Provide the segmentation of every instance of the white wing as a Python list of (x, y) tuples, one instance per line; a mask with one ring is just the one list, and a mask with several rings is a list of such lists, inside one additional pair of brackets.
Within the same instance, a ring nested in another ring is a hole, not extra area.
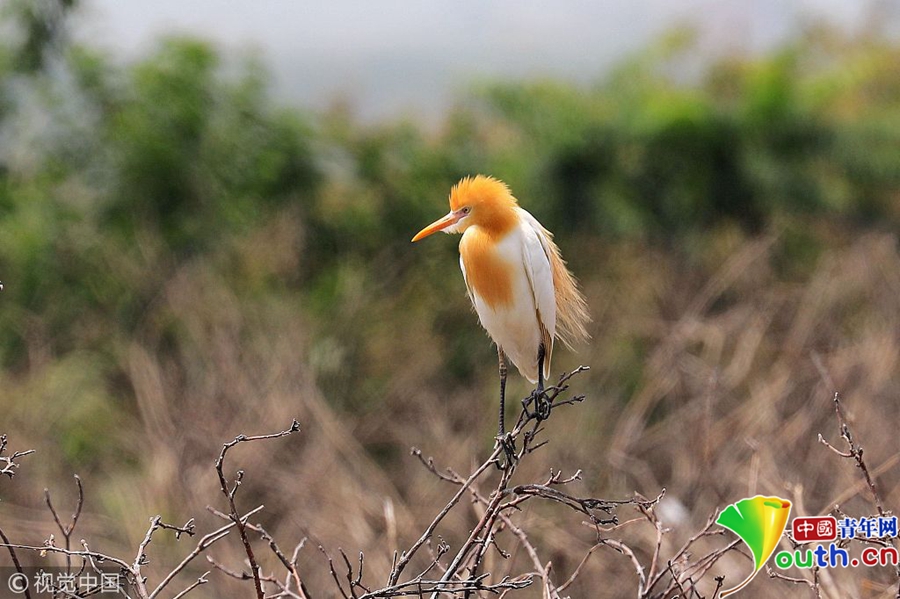
[(470, 285), (467, 277), (465, 265), (462, 256), (460, 254), (459, 263), (466, 287), (467, 294), (469, 298), (472, 303), (473, 307), (475, 306), (475, 300), (472, 289)]
[(556, 301), (552, 270), (550, 260), (549, 233), (532, 215), (522, 208), (516, 208), (521, 220), (521, 226), (523, 237), (523, 259), (526, 275), (529, 281), (542, 330), (542, 339), (546, 349), (545, 366), (545, 375), (549, 373), (550, 361), (556, 329)]

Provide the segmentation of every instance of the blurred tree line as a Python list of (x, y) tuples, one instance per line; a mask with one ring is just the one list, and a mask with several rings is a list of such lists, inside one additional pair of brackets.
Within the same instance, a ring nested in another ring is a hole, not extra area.
[(878, 36), (848, 36), (826, 28), (809, 28), (788, 46), (761, 58), (727, 57), (703, 64), (700, 76), (684, 76), (698, 56), (689, 31), (677, 31), (586, 88), (552, 81), (487, 85), (461, 99), (435, 132), (408, 121), (362, 126), (340, 107), (319, 116), (278, 105), (269, 94), (264, 67), (249, 58), (233, 77), (226, 74), (216, 49), (201, 40), (170, 37), (139, 61), (121, 65), (102, 50), (70, 41), (65, 26), (76, 0), (13, 1), (4, 7), (0, 48), (0, 277), (5, 283), (0, 314), (0, 354), (5, 380), (41, 373), (85, 382), (70, 404), (71, 416), (57, 434), (70, 460), (89, 461), (102, 450), (101, 428), (132, 410), (123, 354), (130, 339), (150, 339), (161, 354), (183, 352), (188, 327), (155, 308), (165, 283), (199, 262), (231, 285), (246, 310), (267, 311), (274, 304), (294, 306), (311, 327), (310, 359), (333, 400), (366, 410), (366, 398), (380, 391), (396, 344), (427, 331), (451, 381), (461, 380), (491, 361), (491, 349), (473, 322), (456, 270), (455, 243), (411, 248), (411, 234), (443, 212), (450, 185), (463, 175), (485, 171), (509, 182), (526, 207), (554, 231), (585, 286), (600, 276), (595, 260), (618, 243), (663, 247), (694, 261), (715, 260), (714, 246), (725, 235), (742, 237), (777, 231), (785, 278), (800, 272), (822, 245), (864, 228), (900, 225), (900, 44)]

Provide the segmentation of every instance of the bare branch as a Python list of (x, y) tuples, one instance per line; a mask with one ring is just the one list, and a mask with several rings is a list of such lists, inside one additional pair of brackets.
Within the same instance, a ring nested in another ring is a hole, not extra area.
[[(66, 549), (70, 549), (71, 545), (71, 536), (76, 526), (82, 510), (84, 501), (84, 492), (82, 482), (79, 476), (74, 474), (78, 494), (75, 509), (68, 524), (62, 524), (59, 514), (52, 503), (49, 490), (45, 488), (44, 491), (45, 503), (51, 513), (58, 528), (63, 537)], [(68, 573), (71, 569), (71, 559), (69, 555), (66, 555), (66, 569)]]
[(416, 553), (433, 534), (438, 525), (457, 503), (464, 494), (469, 486), (487, 470), (500, 456), (502, 449), (498, 444), (489, 458), (479, 466), (461, 486), (457, 492), (432, 521), (417, 541), (406, 551), (402, 552), (396, 565), (392, 570), (389, 578), (388, 587), (392, 587), (396, 585), (402, 572)]
[(848, 452), (842, 452), (826, 441), (822, 434), (817, 435), (819, 442), (826, 446), (843, 458), (851, 458), (855, 460), (857, 466), (862, 472), (879, 514), (884, 517), (885, 513), (884, 503), (866, 464), (863, 458), (864, 450), (855, 440), (845, 416), (841, 402), (839, 393), (835, 392), (833, 398), (834, 409), (840, 426), (840, 434), (848, 446)]
[(185, 589), (173, 597), (173, 599), (180, 599), (202, 584), (206, 584), (209, 582), (207, 578), (211, 571), (207, 571), (200, 576), (197, 580)]
[(0, 435), (0, 475), (5, 475), (12, 479), (20, 465), (14, 460), (31, 454), (36, 451), (32, 449), (21, 451), (17, 451), (8, 456), (3, 455), (7, 448), (8, 442), (6, 434)]
[(245, 524), (239, 515), (234, 498), (244, 474), (242, 470), (238, 470), (229, 490), (229, 485), (223, 472), (224, 461), (228, 450), (243, 442), (253, 441), (277, 438), (292, 434), (300, 430), (300, 426), (297, 420), (293, 420), (291, 426), (287, 429), (278, 433), (249, 436), (240, 434), (232, 441), (225, 443), (215, 463), (215, 467), (220, 484), (220, 490), (227, 500), (229, 505), (231, 519), (235, 523), (248, 558), (256, 592), (258, 599), (264, 599), (264, 594), (262, 589), (258, 564), (246, 532)]
[[(12, 560), (17, 573), (24, 576), (24, 572), (15, 550), (16, 546), (10, 543), (9, 539), (1, 528), (0, 530), (0, 538), (10, 554)], [(30, 589), (26, 586), (24, 591), (25, 599), (31, 599)], [(5, 434), (2, 439), (5, 443)]]
[(809, 587), (814, 592), (817, 599), (822, 599), (821, 590), (817, 578), (818, 568), (814, 569), (814, 579), (810, 580), (803, 578), (790, 577), (775, 571), (773, 571), (767, 564), (766, 569), (767, 574), (770, 578), (783, 580), (795, 584), (803, 584)]
[[(153, 599), (181, 572), (198, 556), (211, 546), (211, 545), (225, 537), (236, 524), (233, 521), (220, 528), (208, 534), (201, 538), (194, 549), (171, 571), (164, 578), (149, 595), (149, 599)], [(245, 524), (249, 518), (262, 510), (264, 506), (260, 505), (247, 513), (239, 519)]]

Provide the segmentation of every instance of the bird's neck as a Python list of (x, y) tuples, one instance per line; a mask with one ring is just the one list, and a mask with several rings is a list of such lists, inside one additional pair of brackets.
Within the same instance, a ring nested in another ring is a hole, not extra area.
[(477, 228), (478, 232), (490, 238), (495, 241), (501, 240), (519, 224), (519, 218), (514, 209), (506, 206), (499, 206), (481, 210), (482, 211), (477, 222), (473, 223), (470, 227)]
[(490, 307), (495, 309), (512, 303), (513, 299), (510, 262), (499, 250), (500, 244), (480, 226), (474, 225), (465, 232), (460, 242), (459, 249), (469, 291), (479, 297)]

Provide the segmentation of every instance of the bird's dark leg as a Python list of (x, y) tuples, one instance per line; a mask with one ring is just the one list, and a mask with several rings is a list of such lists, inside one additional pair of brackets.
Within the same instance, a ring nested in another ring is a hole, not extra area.
[(500, 397), (499, 420), (499, 432), (497, 438), (497, 442), (503, 449), (505, 456), (505, 461), (499, 461), (498, 466), (501, 470), (509, 467), (516, 461), (516, 453), (513, 437), (505, 432), (505, 396), (507, 376), (507, 359), (505, 354), (502, 349), (498, 345), (499, 374), (500, 378)]
[(543, 369), (546, 351), (543, 343), (540, 343), (538, 349), (538, 380), (537, 387), (532, 395), (534, 402), (534, 416), (539, 420), (543, 420), (549, 417), (551, 406), (549, 401), (544, 392), (544, 378)]
[(498, 345), (499, 372), (500, 382), (500, 396), (499, 419), (499, 436), (503, 436), (505, 432), (505, 396), (507, 376), (507, 369), (508, 371), (506, 355)]
[(540, 343), (538, 349), (538, 383), (537, 390), (539, 394), (542, 394), (544, 390), (543, 367), (545, 356), (545, 347), (543, 343)]

